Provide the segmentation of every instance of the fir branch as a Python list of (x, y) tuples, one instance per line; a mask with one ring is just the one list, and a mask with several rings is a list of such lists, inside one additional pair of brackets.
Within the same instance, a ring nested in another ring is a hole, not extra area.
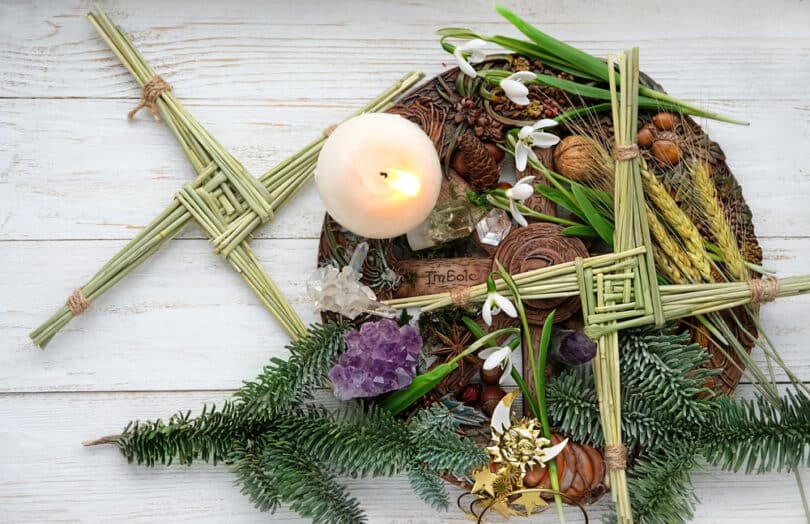
[(694, 447), (688, 442), (681, 445), (658, 450), (640, 457), (628, 473), (628, 483), (632, 497), (631, 501), (635, 518), (641, 524), (671, 524), (677, 522), (691, 521), (697, 501), (689, 472), (697, 466)]
[(378, 476), (388, 476), (405, 471), (412, 460), (414, 451), (410, 445), (407, 427), (379, 406), (373, 405), (366, 408), (348, 408), (333, 414), (322, 408), (311, 407), (298, 414), (283, 419), (277, 427), (278, 434), (299, 446), (302, 451), (316, 460), (325, 464), (336, 473), (353, 477)]
[(281, 442), (265, 437), (258, 443), (238, 444), (232, 455), (235, 470), (244, 492), (259, 509), (274, 511), (281, 502), (288, 504), (291, 509), (302, 516), (323, 524), (355, 524), (367, 521), (358, 503), (336, 479), (333, 473), (288, 442)]
[[(711, 399), (714, 393), (705, 386), (718, 371), (705, 368), (709, 358), (706, 350), (696, 344), (688, 344), (688, 334), (673, 334), (671, 329), (641, 328), (625, 331), (621, 338), (622, 428), (624, 441), (628, 447), (657, 448), (666, 446), (686, 438), (693, 427), (701, 425), (709, 417), (714, 405)], [(550, 417), (561, 430), (578, 441), (596, 446), (604, 445), (597, 396), (592, 373), (579, 369), (570, 369), (563, 372), (547, 385), (547, 400)]]
[[(547, 384), (546, 397), (548, 413), (553, 425), (557, 427), (564, 433), (570, 436), (577, 442), (588, 444), (599, 447), (603, 446), (603, 438), (598, 401), (592, 373), (584, 368), (572, 368), (564, 371)], [(623, 411), (623, 417), (627, 414)]]
[(445, 482), (439, 475), (423, 466), (416, 465), (408, 470), (408, 477), (411, 485), (415, 493), (424, 501), (433, 507), (438, 510), (447, 510), (449, 506), (449, 498), (445, 486)]
[(291, 406), (312, 398), (312, 389), (324, 386), (327, 380), (327, 373), (337, 360), (346, 347), (343, 336), (350, 326), (343, 322), (315, 324), (308, 329), (307, 333), (287, 346), (290, 356), (286, 361), (275, 357), (255, 380), (245, 383), (235, 396), (241, 404), (241, 416), (251, 418), (267, 419)]
[(673, 334), (670, 330), (650, 327), (624, 331), (621, 336), (622, 351), (620, 364), (623, 371), (622, 386), (634, 390), (637, 396), (654, 399), (649, 405), (652, 411), (665, 413), (681, 420), (696, 423), (704, 420), (711, 410), (711, 404), (703, 399), (714, 395), (714, 391), (706, 387), (711, 378), (717, 375), (720, 371), (707, 368), (710, 358), (708, 352), (698, 344), (689, 344), (690, 333)]
[(744, 468), (745, 473), (790, 470), (803, 465), (810, 465), (810, 399), (804, 393), (788, 390), (777, 407), (760, 396), (753, 400), (723, 398), (718, 401), (718, 409), (701, 433), (702, 453), (709, 463), (734, 472)]
[(456, 476), (468, 474), (474, 468), (488, 462), (488, 457), (484, 450), (470, 440), (459, 436), (456, 431), (452, 413), (443, 406), (434, 405), (419, 412), (409, 423), (411, 447), (416, 451), (415, 457), (418, 462), (437, 472), (446, 472)]
[(261, 425), (240, 423), (234, 416), (237, 407), (231, 402), (226, 402), (222, 410), (217, 410), (215, 406), (204, 406), (201, 415), (192, 418), (189, 412), (175, 414), (165, 423), (160, 419), (144, 422), (138, 421), (130, 422), (121, 435), (117, 436), (114, 441), (129, 462), (151, 466), (158, 464), (171, 465), (176, 459), (180, 464), (189, 465), (195, 460), (203, 460), (215, 464), (227, 458), (234, 442), (259, 433), (264, 429)]

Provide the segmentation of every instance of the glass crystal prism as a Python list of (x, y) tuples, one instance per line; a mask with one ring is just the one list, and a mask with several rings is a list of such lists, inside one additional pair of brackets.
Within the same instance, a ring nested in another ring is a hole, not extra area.
[(504, 240), (511, 230), (512, 222), (507, 213), (503, 209), (494, 208), (482, 219), (476, 224), (476, 229), (481, 243), (493, 246), (497, 246)]

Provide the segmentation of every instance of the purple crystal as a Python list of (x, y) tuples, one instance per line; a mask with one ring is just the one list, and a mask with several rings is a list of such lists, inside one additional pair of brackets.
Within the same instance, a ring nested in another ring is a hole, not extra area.
[(372, 397), (387, 392), (402, 389), (411, 383), (416, 374), (417, 356), (422, 347), (422, 339), (417, 330), (411, 325), (400, 326), (392, 319), (383, 319), (378, 321), (364, 323), (359, 330), (347, 333), (344, 337), (348, 346), (328, 375), (333, 384), (335, 396), (342, 400), (361, 397)]
[(581, 332), (573, 330), (560, 330), (555, 337), (554, 346), (553, 350), (557, 359), (563, 363), (571, 366), (575, 366), (587, 363), (595, 357), (597, 350), (596, 343)]

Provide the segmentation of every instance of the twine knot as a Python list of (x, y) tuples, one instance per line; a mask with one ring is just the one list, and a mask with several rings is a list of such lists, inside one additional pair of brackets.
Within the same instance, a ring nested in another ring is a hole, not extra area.
[(90, 308), (91, 302), (85, 297), (81, 288), (77, 288), (68, 298), (66, 302), (66, 306), (74, 316), (78, 316), (82, 314)]
[(747, 283), (751, 293), (751, 304), (754, 305), (765, 303), (773, 301), (778, 297), (779, 291), (779, 280), (774, 277), (767, 277), (759, 279), (750, 279)]
[(607, 467), (611, 470), (617, 470), (626, 469), (627, 457), (627, 450), (624, 445), (618, 444), (620, 445), (606, 445), (604, 449), (604, 457)]
[(157, 75), (143, 85), (142, 96), (137, 106), (128, 113), (128, 119), (132, 120), (141, 109), (146, 108), (150, 111), (155, 121), (159, 121), (157, 101), (164, 91), (172, 91), (171, 85), (166, 82), (161, 76)]
[(451, 301), (452, 301), (453, 305), (457, 306), (463, 309), (468, 309), (471, 305), (471, 291), (469, 287), (459, 287), (453, 289), (449, 292)]
[(333, 124), (329, 126), (328, 126), (324, 129), (322, 133), (323, 133), (324, 137), (328, 138), (334, 131), (337, 127), (337, 125)]
[(635, 144), (629, 144), (627, 145), (618, 145), (614, 148), (612, 157), (617, 161), (627, 160), (631, 160), (638, 157), (640, 154), (638, 146)]

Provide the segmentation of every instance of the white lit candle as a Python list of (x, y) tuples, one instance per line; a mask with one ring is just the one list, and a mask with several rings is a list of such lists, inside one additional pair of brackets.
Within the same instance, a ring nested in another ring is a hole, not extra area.
[(369, 238), (391, 238), (408, 232), (426, 219), (437, 202), (442, 178), (440, 161), (432, 142), (419, 126), (398, 115), (379, 113), (371, 113), (355, 117), (338, 126), (331, 134), (322, 148), (315, 173), (316, 184), (327, 211), (339, 224), (356, 234)]

